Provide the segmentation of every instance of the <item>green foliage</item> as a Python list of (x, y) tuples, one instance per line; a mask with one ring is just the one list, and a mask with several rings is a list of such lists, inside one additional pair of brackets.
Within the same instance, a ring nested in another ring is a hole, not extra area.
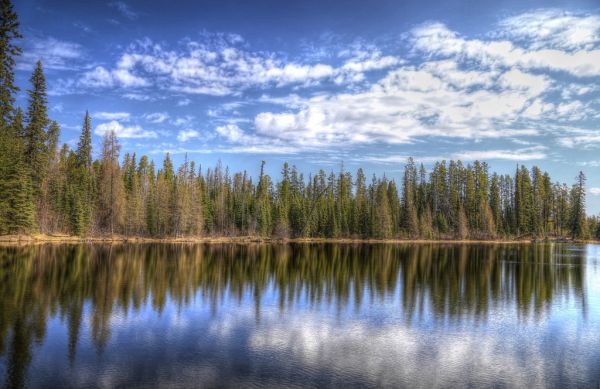
[(30, 81), (32, 85), (32, 89), (28, 91), (29, 98), (29, 102), (26, 116), (27, 124), (25, 128), (25, 138), (24, 159), (28, 163), (32, 182), (35, 194), (39, 196), (42, 190), (42, 184), (46, 175), (49, 159), (49, 152), (47, 143), (48, 139), (47, 128), (50, 123), (47, 112), (47, 97), (45, 77), (43, 73), (42, 64), (38, 61)]
[(20, 90), (15, 84), (14, 79), (14, 68), (16, 64), (16, 58), (21, 54), (22, 49), (15, 44), (14, 41), (23, 37), (19, 31), (19, 22), (10, 0), (0, 0), (0, 127), (6, 127), (11, 124), (14, 111), (15, 94)]

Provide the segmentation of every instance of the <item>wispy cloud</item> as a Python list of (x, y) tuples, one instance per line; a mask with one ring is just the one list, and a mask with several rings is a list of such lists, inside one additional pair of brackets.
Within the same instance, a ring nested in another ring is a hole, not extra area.
[[(495, 160), (505, 160), (522, 162), (545, 159), (547, 156), (545, 152), (546, 147), (542, 146), (533, 146), (528, 148), (516, 149), (469, 150), (452, 153), (445, 155), (411, 156), (416, 160), (422, 162), (427, 163), (445, 160), (450, 160), (473, 161), (478, 160), (482, 161)], [(400, 155), (394, 154), (392, 155), (369, 155), (362, 157), (355, 158), (355, 160), (390, 164), (405, 164), (410, 155)]]
[(61, 40), (51, 37), (35, 37), (27, 39), (24, 43), (24, 49), (23, 54), (18, 63), (18, 69), (26, 70), (30, 70), (38, 60), (42, 61), (43, 65), (45, 69), (60, 70), (81, 70), (84, 66), (81, 60), (84, 58), (84, 51), (82, 45), (75, 43)]
[(148, 122), (157, 124), (165, 122), (170, 117), (168, 113), (162, 112), (155, 112), (157, 113), (152, 113), (144, 115), (144, 117)]
[(115, 120), (128, 121), (130, 118), (130, 113), (126, 112), (96, 112), (92, 114), (93, 119), (106, 120)]
[(114, 131), (117, 136), (121, 138), (130, 138), (134, 139), (139, 138), (139, 139), (146, 138), (152, 139), (158, 137), (158, 135), (155, 131), (145, 130), (140, 126), (136, 125), (126, 126), (115, 120), (113, 120), (107, 123), (103, 123), (99, 125), (95, 128), (94, 133), (97, 135), (103, 136), (106, 132)]
[(499, 23), (500, 29), (495, 35), (517, 41), (531, 49), (543, 49), (547, 48), (569, 50), (593, 49), (600, 41), (600, 15), (579, 14), (558, 9), (542, 9), (528, 12), (504, 19)]
[(133, 10), (129, 5), (122, 1), (119, 1), (115, 2), (109, 3), (110, 6), (116, 8), (122, 16), (126, 17), (127, 19), (134, 20), (138, 18), (138, 13)]

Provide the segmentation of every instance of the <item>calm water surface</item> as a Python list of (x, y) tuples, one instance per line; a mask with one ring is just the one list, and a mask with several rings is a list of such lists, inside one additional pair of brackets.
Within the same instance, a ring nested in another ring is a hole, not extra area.
[(598, 387), (600, 378), (600, 245), (477, 245), (426, 244), (420, 245), (119, 245), (44, 246), (0, 249), (0, 387), (113, 387), (268, 386), (463, 387)]

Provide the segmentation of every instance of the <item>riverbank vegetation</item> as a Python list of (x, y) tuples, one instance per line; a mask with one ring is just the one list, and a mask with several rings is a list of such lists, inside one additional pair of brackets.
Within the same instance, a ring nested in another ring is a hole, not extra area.
[(106, 133), (97, 159), (93, 158), (90, 114), (85, 113), (79, 142), (74, 150), (66, 144), (59, 146), (60, 126), (49, 118), (46, 85), (42, 64), (39, 60), (33, 71), (26, 110), (15, 106), (15, 96), (19, 91), (14, 82), (14, 67), (21, 50), (15, 43), (20, 37), (17, 16), (8, 0), (2, 3), (0, 34), (0, 234), (65, 234), (82, 236), (119, 235), (147, 237), (216, 236), (251, 236), (280, 238), (473, 239), (511, 239), (561, 237), (584, 239), (598, 237), (598, 219), (585, 215), (585, 176), (581, 171), (572, 186), (553, 181), (549, 174), (536, 167), (517, 166), (514, 175), (496, 174), (483, 162), (442, 161), (435, 163), (430, 171), (408, 158), (400, 183), (383, 176), (368, 176), (361, 168), (354, 174), (343, 169), (306, 175), (285, 163), (276, 181), (265, 173), (262, 160), (259, 176), (254, 180), (247, 172), (231, 172), (223, 166), (204, 168), (189, 159), (176, 169), (168, 153), (158, 167), (146, 156), (123, 153), (115, 132)]

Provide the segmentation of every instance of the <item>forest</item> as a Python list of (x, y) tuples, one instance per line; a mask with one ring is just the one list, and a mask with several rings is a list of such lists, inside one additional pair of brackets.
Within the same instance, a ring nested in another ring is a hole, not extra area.
[(232, 172), (221, 164), (207, 169), (188, 159), (179, 167), (174, 167), (169, 154), (158, 165), (146, 156), (122, 152), (115, 132), (105, 133), (100, 152), (92, 153), (92, 125), (89, 113), (82, 114), (82, 130), (76, 149), (59, 143), (60, 125), (49, 117), (47, 89), (42, 63), (38, 61), (31, 76), (26, 109), (16, 106), (15, 96), (19, 93), (14, 74), (17, 59), (22, 51), (17, 42), (21, 37), (17, 16), (9, 0), (2, 0), (0, 28), (0, 234), (66, 234), (84, 236), (114, 235), (161, 237), (204, 236), (249, 236), (282, 238), (469, 239), (509, 239), (552, 238), (592, 239), (599, 236), (598, 218), (585, 216), (585, 175), (580, 171), (572, 185), (553, 181), (549, 174), (536, 167), (517, 166), (513, 175), (495, 174), (485, 162), (438, 161), (427, 171), (423, 165), (408, 158), (400, 183), (381, 175), (368, 177), (361, 168), (354, 174), (341, 168), (337, 171), (321, 171), (306, 175), (285, 162), (277, 179), (264, 173), (265, 161), (257, 161), (261, 174), (253, 179), (247, 172)]

